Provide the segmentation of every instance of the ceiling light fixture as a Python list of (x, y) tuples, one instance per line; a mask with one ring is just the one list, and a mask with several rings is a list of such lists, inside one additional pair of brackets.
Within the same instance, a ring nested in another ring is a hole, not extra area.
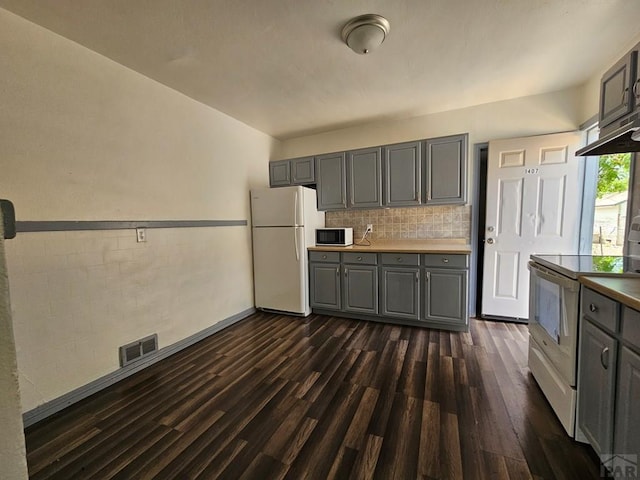
[(382, 44), (390, 30), (390, 24), (388, 20), (380, 15), (372, 14), (366, 14), (354, 18), (345, 25), (342, 30), (342, 39), (356, 54), (367, 54)]

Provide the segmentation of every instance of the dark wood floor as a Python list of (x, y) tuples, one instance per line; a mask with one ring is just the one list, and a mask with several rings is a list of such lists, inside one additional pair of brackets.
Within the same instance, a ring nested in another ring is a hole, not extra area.
[(472, 320), (470, 333), (454, 333), (313, 315), (306, 319), (259, 313), (26, 430), (30, 477), (36, 479), (246, 478), (251, 479), (287, 478), (474, 479), (528, 478), (599, 479), (599, 467), (590, 449), (568, 439), (526, 367), (527, 330), (525, 326)]

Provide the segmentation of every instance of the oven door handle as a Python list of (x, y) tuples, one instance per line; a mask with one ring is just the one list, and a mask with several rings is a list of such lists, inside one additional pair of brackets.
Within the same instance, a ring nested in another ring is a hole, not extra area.
[(537, 276), (552, 283), (556, 284), (573, 292), (579, 291), (579, 283), (575, 280), (562, 276), (551, 271), (539, 265), (532, 261), (528, 262), (528, 268), (532, 274)]

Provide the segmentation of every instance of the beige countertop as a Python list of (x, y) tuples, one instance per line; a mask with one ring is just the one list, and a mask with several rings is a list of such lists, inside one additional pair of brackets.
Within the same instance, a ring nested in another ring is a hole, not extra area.
[(613, 277), (591, 276), (579, 276), (580, 283), (593, 290), (620, 302), (625, 305), (634, 309), (640, 310), (640, 277), (621, 277), (617, 276)]
[(345, 247), (337, 246), (313, 246), (307, 248), (311, 251), (365, 252), (420, 253), (439, 253), (462, 254), (470, 254), (471, 250), (471, 246), (463, 239), (430, 239), (426, 240), (380, 240), (372, 241), (370, 245), (353, 245)]

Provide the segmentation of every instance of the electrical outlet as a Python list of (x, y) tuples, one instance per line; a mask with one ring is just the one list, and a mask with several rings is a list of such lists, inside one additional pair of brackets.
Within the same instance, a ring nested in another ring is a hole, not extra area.
[(367, 224), (366, 232), (367, 230), (367, 232), (371, 232), (372, 234), (373, 230), (373, 224)]
[(138, 242), (146, 242), (146, 229), (144, 228), (136, 228), (137, 243)]

